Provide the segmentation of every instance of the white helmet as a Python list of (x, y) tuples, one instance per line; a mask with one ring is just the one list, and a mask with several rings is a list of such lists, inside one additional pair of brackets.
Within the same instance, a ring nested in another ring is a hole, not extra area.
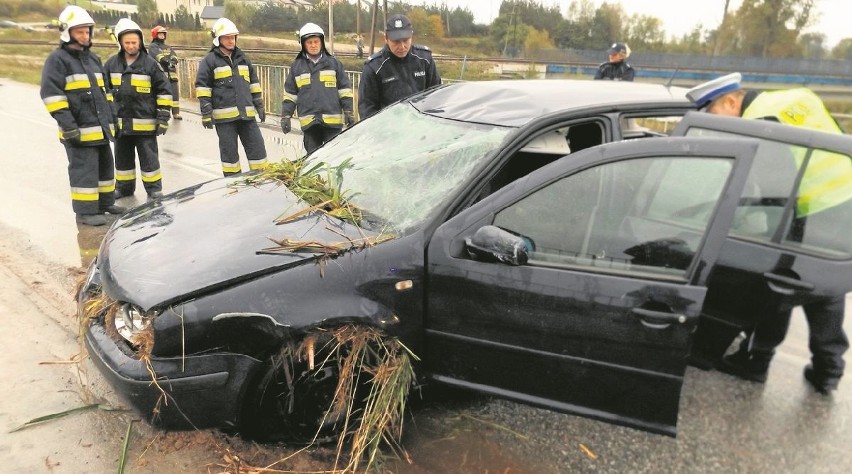
[(114, 28), (114, 34), (116, 38), (120, 45), (121, 36), (125, 33), (130, 32), (136, 32), (139, 34), (140, 42), (140, 46), (144, 49), (144, 43), (143, 34), (141, 29), (137, 23), (132, 20), (128, 18), (121, 18), (116, 24)]
[(60, 40), (64, 43), (71, 43), (70, 29), (79, 26), (90, 26), (90, 36), (93, 32), (95, 21), (86, 10), (79, 6), (75, 5), (69, 5), (61, 12), (58, 18), (60, 25)]
[(318, 36), (322, 39), (324, 39), (324, 32), (322, 28), (318, 25), (313, 23), (307, 23), (298, 31), (300, 41), (304, 41), (307, 37), (314, 36)]
[(213, 37), (213, 46), (220, 46), (219, 39), (220, 36), (238, 35), (239, 32), (235, 24), (230, 20), (226, 18), (219, 18), (214, 24), (211, 30), (211, 33)]

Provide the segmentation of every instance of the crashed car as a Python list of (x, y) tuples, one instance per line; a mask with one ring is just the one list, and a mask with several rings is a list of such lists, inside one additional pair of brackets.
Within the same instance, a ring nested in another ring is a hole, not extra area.
[[(111, 226), (77, 296), (81, 314), (89, 310), (85, 338), (90, 357), (120, 394), (152, 422), (165, 428), (226, 427), (263, 437), (273, 430), (290, 439), (309, 437), (329, 418), (318, 409), (336, 384), (337, 366), (294, 365), (282, 376), (275, 360), (282, 345), (311, 337), (317, 329), (364, 325), (405, 344), (417, 357), (417, 378), (663, 434), (675, 435), (680, 392), (690, 350), (697, 359), (718, 357), (740, 330), (759, 316), (754, 310), (765, 295), (796, 305), (809, 295), (852, 283), (852, 248), (834, 223), (816, 223), (804, 240), (790, 241), (785, 231), (795, 211), (797, 178), (808, 166), (807, 158), (765, 179), (782, 149), (806, 158), (816, 151), (850, 159), (852, 139), (765, 122), (712, 116), (694, 111), (683, 89), (650, 84), (585, 81), (456, 82), (401, 101), (346, 131), (309, 156), (306, 164), (333, 183), (357, 219), (305, 202), (305, 193), (272, 180), (252, 181), (252, 175), (222, 178), (184, 189), (129, 211)], [(91, 311), (94, 294), (109, 298), (113, 311)]]

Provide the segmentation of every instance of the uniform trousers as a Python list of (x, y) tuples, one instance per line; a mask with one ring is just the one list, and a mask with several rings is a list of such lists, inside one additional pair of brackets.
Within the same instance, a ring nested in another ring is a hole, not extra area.
[(313, 125), (302, 130), (303, 136), (303, 142), (308, 155), (342, 131), (342, 129), (328, 127), (321, 125)]
[(242, 169), (239, 162), (238, 141), (242, 142), (251, 169), (257, 169), (265, 165), (267, 155), (262, 135), (256, 121), (252, 118), (251, 120), (239, 120), (215, 124), (216, 131), (219, 138), (219, 147), (224, 176), (228, 176), (241, 173)]
[(152, 135), (123, 135), (116, 140), (115, 149), (116, 189), (119, 194), (127, 196), (134, 194), (136, 186), (135, 163), (137, 153), (139, 158), (139, 167), (141, 171), (141, 177), (144, 188), (149, 195), (153, 192), (162, 191), (162, 186), (157, 137)]
[(96, 214), (115, 203), (114, 196), (115, 185), (114, 178), (114, 160), (109, 144), (94, 146), (75, 146), (71, 145), (64, 143), (68, 160), (68, 170), (72, 199), (72, 209), (77, 215), (88, 214)]

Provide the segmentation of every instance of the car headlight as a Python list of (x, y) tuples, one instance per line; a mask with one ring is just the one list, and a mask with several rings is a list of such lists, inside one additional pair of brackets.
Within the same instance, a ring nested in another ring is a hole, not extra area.
[(146, 330), (149, 326), (152, 319), (152, 315), (147, 315), (140, 309), (134, 305), (127, 303), (123, 303), (120, 307), (115, 316), (115, 328), (120, 336), (129, 342), (133, 342), (133, 336)]

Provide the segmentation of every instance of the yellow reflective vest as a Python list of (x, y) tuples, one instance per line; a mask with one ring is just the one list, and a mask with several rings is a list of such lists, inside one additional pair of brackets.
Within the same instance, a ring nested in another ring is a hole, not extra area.
[[(852, 157), (815, 149), (811, 156), (801, 182), (797, 199), (797, 214), (802, 217), (831, 208), (852, 199)], [(796, 88), (787, 90), (769, 91), (758, 94), (742, 113), (743, 118), (761, 118), (772, 117), (785, 124), (817, 130), (828, 133), (842, 134), (842, 131), (821, 100), (815, 93), (805, 88)], [(797, 168), (801, 167), (806, 157), (805, 149), (793, 150)]]

